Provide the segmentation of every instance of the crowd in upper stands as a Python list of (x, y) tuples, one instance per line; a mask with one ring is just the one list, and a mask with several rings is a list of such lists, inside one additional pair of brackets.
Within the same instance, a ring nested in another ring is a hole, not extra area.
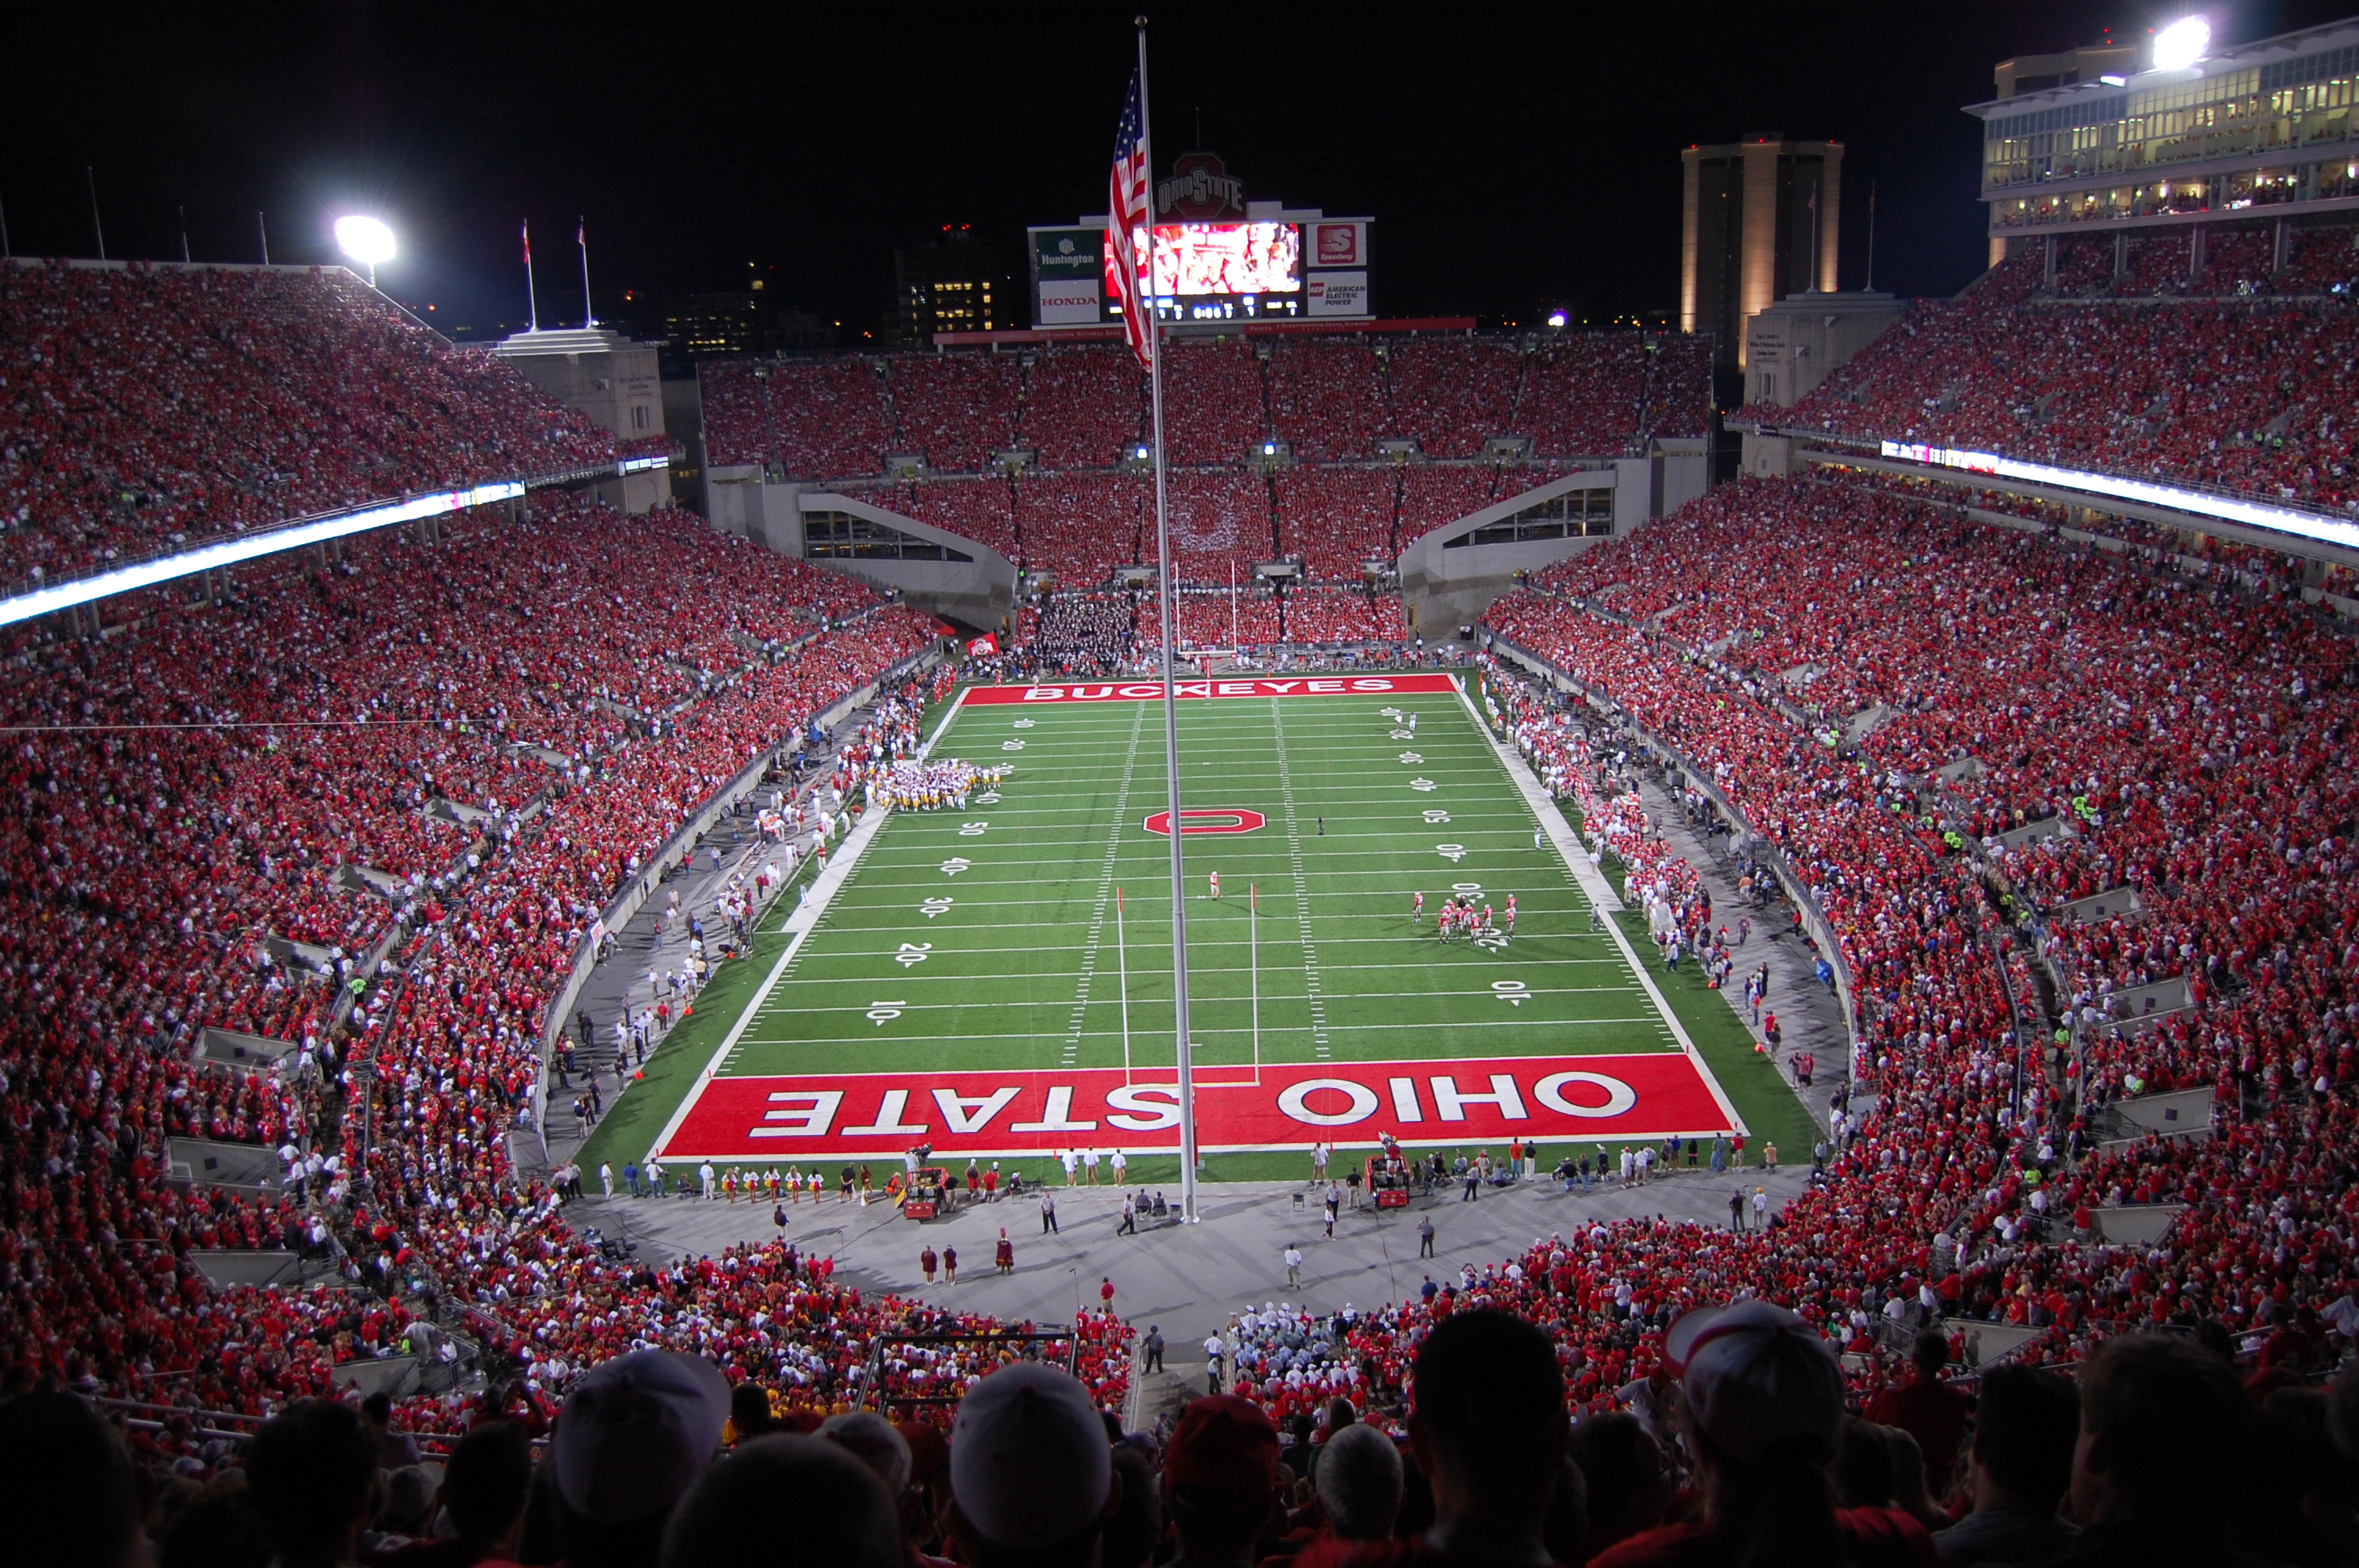
[[(1571, 332), (1527, 342), (1503, 338), (1352, 335), (1172, 343), (1165, 382), (1171, 524), (1178, 580), (1212, 586), (1267, 558), (1294, 558), (1320, 581), (1356, 582), (1366, 560), (1388, 560), (1418, 535), (1559, 472), (1549, 460), (1641, 452), (1650, 437), (1701, 437), (1710, 427), (1710, 356), (1695, 341), (1629, 333)], [(769, 466), (792, 480), (832, 480), (884, 507), (974, 539), (1074, 590), (1104, 587), (1114, 568), (1154, 558), (1152, 499), (1134, 468), (1149, 437), (1144, 376), (1121, 345), (1080, 343), (998, 351), (982, 350), (765, 363), (707, 362), (701, 368), (709, 460)], [(914, 457), (933, 475), (976, 475), (1006, 452), (1029, 451), (1034, 468), (1014, 481), (964, 477), (881, 483), (888, 456)], [(1523, 437), (1506, 455), (1541, 460), (1474, 465), (1492, 437)], [(1411, 444), (1428, 462), (1403, 466), (1385, 443)]]
[(1738, 417), (1776, 426), (2000, 453), (2008, 457), (2208, 485), (2337, 508), (2359, 505), (2359, 466), (2349, 414), (2359, 390), (2359, 316), (2353, 315), (2350, 286), (2359, 276), (2358, 229), (2302, 229), (2287, 271), (2267, 272), (2269, 230), (2207, 233), (2206, 271), (2193, 276), (2190, 233), (2154, 231), (2130, 241), (2131, 268), (2116, 280), (2112, 242), (2060, 241), (2054, 288), (2045, 286), (2045, 247), (2029, 243), (1953, 301), (1919, 301), (1899, 323), (1843, 364), (1792, 409), (1749, 406)]
[[(2351, 923), (2333, 890), (2350, 864), (2354, 784), (2339, 761), (2358, 667), (2349, 636), (2302, 606), (2197, 587), (2094, 549), (1959, 521), (1952, 511), (1851, 486), (1793, 481), (1725, 486), (1662, 524), (1551, 569), (1486, 618), (1512, 641), (1576, 676), (1704, 774), (1785, 857), (1837, 933), (1853, 980), (1860, 1082), (1881, 1098), (1831, 1165), (1835, 1179), (1753, 1247), (1796, 1285), (1931, 1292), (1951, 1308), (2049, 1329), (2057, 1351), (2120, 1324), (2213, 1321), (2260, 1336), (2340, 1300), (2352, 1287), (2349, 1161), (2359, 1074)], [(2106, 1105), (2136, 1093), (2210, 1087), (2227, 1119), (2212, 1141), (2097, 1148)], [(1993, 946), (2020, 921), (2056, 979), (2053, 1015), (2071, 1045), (2015, 1029)], [(2103, 1206), (2188, 1202), (2169, 1254), (2062, 1242)], [(2116, 993), (2178, 977), (2193, 1004), (2134, 1031), (2107, 1028)], [(2074, 920), (2069, 901), (2126, 884), (2138, 890), (2136, 916)], [(1863, 1244), (1858, 1216), (1903, 1215), (1897, 1253)], [(2041, 821), (2066, 830), (2047, 838), (2013, 832)]]
[(615, 441), (482, 351), (455, 349), (375, 296), (344, 269), (231, 269), (131, 264), (116, 267), (0, 261), (0, 575), (11, 580), (69, 575), (332, 509), (429, 490), (583, 469), (615, 460)]

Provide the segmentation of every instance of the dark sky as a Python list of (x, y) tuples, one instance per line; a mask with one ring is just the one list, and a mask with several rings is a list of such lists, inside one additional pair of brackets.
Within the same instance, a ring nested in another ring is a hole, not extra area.
[[(1111, 135), (1133, 54), (1132, 5), (697, 5), (347, 4), (52, 7), (14, 23), (0, 72), (0, 194), (16, 254), (93, 254), (84, 165), (94, 167), (110, 255), (177, 257), (179, 205), (197, 259), (256, 260), (255, 211), (267, 211), (274, 260), (327, 259), (327, 222), (356, 207), (387, 216), (405, 246), (383, 284), (451, 325), (522, 317), (516, 220), (533, 219), (545, 321), (580, 316), (572, 221), (587, 214), (601, 310), (682, 290), (739, 287), (755, 261), (779, 295), (857, 328), (875, 323), (892, 247), (962, 222), (999, 247), (1019, 279), (1023, 227), (1103, 211)], [(1973, 124), (1958, 106), (1990, 96), (1991, 66), (2006, 56), (2143, 33), (2181, 7), (2059, 0), (1914, 5), (1153, 5), (1155, 144), (1161, 167), (1201, 133), (1256, 196), (1373, 218), (1371, 283), (1379, 314), (1519, 317), (1558, 301), (1593, 319), (1675, 304), (1680, 147), (1765, 130), (1845, 142), (1843, 287), (1863, 282), (1869, 181), (1879, 188), (1875, 282), (1910, 295), (1953, 292), (1983, 265)], [(2208, 7), (2217, 37), (2234, 42), (2334, 18), (2352, 1), (2244, 0)]]

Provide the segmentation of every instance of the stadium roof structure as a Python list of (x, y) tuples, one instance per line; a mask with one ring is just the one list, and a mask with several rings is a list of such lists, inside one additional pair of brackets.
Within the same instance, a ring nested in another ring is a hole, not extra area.
[(1964, 107), (1984, 124), (1982, 199), (1991, 205), (1991, 233), (2004, 236), (2243, 219), (2359, 207), (2359, 132), (2348, 112), (2359, 93), (2359, 16), (2217, 50), (2190, 66), (2045, 88)]

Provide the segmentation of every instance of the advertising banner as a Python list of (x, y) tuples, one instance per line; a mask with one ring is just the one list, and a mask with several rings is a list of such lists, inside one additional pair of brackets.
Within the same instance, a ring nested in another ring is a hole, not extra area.
[(1032, 270), (1036, 294), (1035, 325), (1095, 325), (1106, 319), (1103, 294), (1102, 258), (1104, 232), (1099, 228), (1069, 227), (1031, 229)]
[[(1510, 1139), (1588, 1142), (1701, 1136), (1734, 1130), (1709, 1086), (1686, 1053), (1197, 1067), (1199, 1142), (1205, 1151), (1299, 1149), (1321, 1143), (1374, 1143), (1386, 1131), (1404, 1143), (1504, 1144)], [(659, 1152), (664, 1161), (894, 1157), (922, 1141), (939, 1160), (1019, 1156), (1088, 1146), (1147, 1153), (1179, 1149), (1179, 1098), (1171, 1068), (986, 1070), (712, 1078)]]
[(1307, 224), (1307, 265), (1312, 268), (1361, 267), (1367, 265), (1365, 223), (1356, 221), (1313, 221)]
[(1361, 270), (1310, 274), (1306, 314), (1311, 318), (1356, 317), (1370, 315), (1367, 272)]

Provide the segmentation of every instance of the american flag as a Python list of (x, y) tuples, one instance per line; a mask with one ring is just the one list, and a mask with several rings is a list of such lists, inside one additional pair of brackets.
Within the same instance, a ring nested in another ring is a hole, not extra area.
[(1110, 176), (1110, 222), (1103, 261), (1107, 290), (1122, 310), (1127, 340), (1143, 366), (1149, 361), (1148, 313), (1140, 279), (1139, 240), (1148, 223), (1147, 141), (1141, 76), (1135, 68), (1117, 134)]
[(523, 257), (525, 265), (530, 265), (531, 258), (528, 221), (525, 221), (521, 225)]

